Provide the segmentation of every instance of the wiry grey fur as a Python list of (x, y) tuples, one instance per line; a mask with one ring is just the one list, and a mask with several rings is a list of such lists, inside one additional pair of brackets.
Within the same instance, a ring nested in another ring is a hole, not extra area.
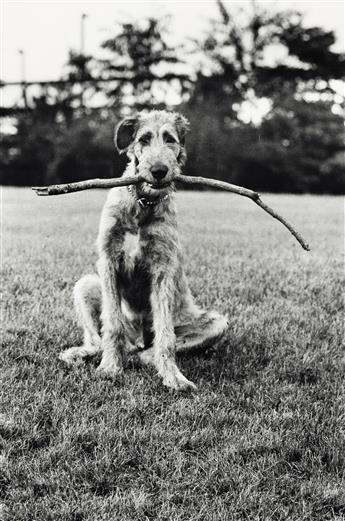
[[(186, 157), (184, 139), (189, 126), (187, 120), (181, 115), (164, 111), (154, 111), (123, 120), (118, 127), (115, 136), (115, 144), (120, 152), (126, 152), (130, 160), (124, 176), (139, 173), (148, 181), (132, 187), (131, 192), (126, 187), (111, 189), (101, 216), (97, 245), (99, 255), (98, 266), (98, 275), (88, 275), (79, 280), (74, 289), (75, 304), (78, 317), (84, 331), (84, 342), (82, 346), (69, 348), (59, 356), (68, 363), (102, 350), (102, 358), (98, 371), (102, 373), (117, 376), (123, 372), (123, 354), (142, 345), (147, 348), (140, 356), (142, 361), (153, 363), (166, 386), (177, 390), (196, 387), (178, 369), (175, 358), (176, 351), (188, 350), (207, 343), (221, 335), (227, 326), (227, 319), (216, 312), (207, 312), (196, 305), (190, 291), (184, 270), (178, 235), (173, 182), (175, 175), (179, 173)], [(163, 181), (154, 178), (153, 173), (155, 169), (165, 168), (166, 174)]]

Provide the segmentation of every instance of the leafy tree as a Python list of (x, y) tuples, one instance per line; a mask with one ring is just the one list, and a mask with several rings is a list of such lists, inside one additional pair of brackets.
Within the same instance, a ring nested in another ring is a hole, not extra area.
[[(0, 182), (7, 184), (21, 185), (34, 184), (44, 184), (47, 180), (47, 176), (55, 181), (61, 176), (62, 151), (58, 144), (65, 140), (65, 155), (68, 155), (67, 150), (71, 151), (72, 135), (78, 126), (74, 123), (82, 120), (90, 110), (84, 104), (82, 99), (83, 91), (78, 81), (92, 78), (89, 69), (91, 58), (76, 54), (71, 51), (67, 65), (67, 73), (63, 79), (51, 85), (42, 85), (39, 94), (31, 97), (30, 102), (27, 107), (14, 107), (8, 110), (3, 109), (2, 116), (11, 116), (16, 132), (3, 133), (0, 138), (1, 159), (0, 164)], [(70, 166), (65, 170), (66, 180), (73, 180), (74, 176), (80, 175), (80, 171), (73, 171)], [(59, 172), (54, 168), (59, 164)], [(75, 88), (76, 83), (79, 88)]]
[(81, 180), (96, 177), (113, 177), (119, 175), (124, 169), (126, 158), (122, 157), (115, 153), (113, 142), (114, 122), (114, 118), (107, 115), (104, 117), (94, 114), (91, 116), (86, 116), (73, 122), (71, 126), (64, 131), (55, 142), (54, 157), (50, 163), (47, 174), (47, 182), (52, 183), (60, 183), (69, 182), (72, 180)]
[(181, 63), (176, 48), (171, 46), (167, 43), (167, 31), (163, 22), (153, 18), (136, 23), (125, 23), (121, 25), (120, 30), (115, 36), (103, 42), (102, 47), (110, 52), (110, 58), (102, 60), (100, 64), (102, 77), (107, 80), (113, 80), (106, 89), (106, 93), (115, 107), (126, 106), (141, 109), (166, 106), (166, 96), (172, 87), (180, 94), (184, 93), (190, 83), (189, 77), (178, 72), (177, 65)]
[[(294, 192), (325, 192), (344, 193), (343, 177), (345, 172), (343, 159), (344, 141), (343, 119), (333, 112), (336, 101), (339, 114), (339, 94), (335, 94), (332, 80), (345, 78), (344, 55), (333, 52), (331, 48), (335, 40), (334, 34), (317, 27), (305, 28), (301, 15), (293, 11), (272, 14), (260, 9), (254, 4), (252, 13), (243, 12), (233, 18), (221, 0), (217, 0), (220, 18), (214, 22), (208, 35), (201, 45), (204, 56), (204, 63), (198, 74), (193, 93), (186, 109), (193, 124), (193, 134), (189, 139), (189, 156), (193, 160), (187, 165), (192, 173), (196, 169), (201, 173), (230, 181), (260, 190)], [(263, 97), (269, 99), (271, 109), (259, 125), (243, 124), (240, 113), (245, 101), (255, 104)]]
[(224, 125), (224, 121), (218, 112), (214, 108), (213, 99), (205, 100), (202, 110), (192, 104), (188, 103), (180, 108), (188, 118), (191, 124), (192, 132), (187, 135), (187, 149), (188, 153), (187, 157), (186, 172), (190, 175), (201, 175), (222, 180), (234, 182), (240, 182), (238, 175), (238, 169), (242, 159), (246, 153), (248, 145), (257, 139), (257, 134), (256, 129), (249, 125), (237, 121), (232, 125)]
[(345, 79), (345, 55), (333, 52), (331, 48), (335, 41), (333, 32), (324, 30), (318, 27), (304, 28), (302, 15), (293, 11), (272, 14), (260, 8), (253, 2), (253, 11), (249, 13), (243, 12), (238, 14), (235, 21), (221, 0), (217, 0), (220, 18), (212, 23), (210, 32), (200, 45), (205, 56), (204, 65), (199, 71), (194, 93), (194, 103), (202, 103), (206, 99), (212, 99), (216, 108), (226, 116), (233, 118), (238, 116), (241, 103), (247, 99), (252, 100), (266, 96), (274, 102), (279, 99), (282, 93), (290, 93), (305, 92), (309, 90), (325, 93), (332, 99), (334, 92), (331, 79)]
[(258, 127), (236, 121), (225, 125), (217, 113), (212, 110), (212, 102), (205, 102), (202, 113), (189, 106), (184, 109), (192, 124), (193, 131), (187, 138), (188, 158), (186, 168), (190, 175), (206, 175), (261, 191), (301, 193), (307, 192), (318, 193), (344, 193), (345, 166), (344, 157), (344, 134), (343, 117), (332, 112), (330, 102), (297, 100), (290, 96), (282, 97), (280, 107), (274, 105)]
[(1, 155), (0, 166), (0, 183), (4, 184), (19, 185), (41, 184), (44, 183), (46, 170), (47, 166), (53, 158), (54, 154), (54, 145), (56, 138), (56, 127), (47, 120), (38, 123), (33, 113), (22, 113), (17, 117), (16, 133), (2, 134), (0, 140)]
[(69, 104), (74, 107), (73, 116), (79, 117), (88, 112), (87, 110), (88, 102), (99, 89), (97, 83), (95, 83), (92, 71), (95, 65), (93, 57), (70, 50), (69, 53), (69, 58), (66, 66), (67, 72), (63, 78), (69, 82), (64, 87)]
[(282, 99), (279, 107), (273, 107), (269, 114), (265, 117), (260, 127), (256, 129), (257, 135), (255, 140), (248, 144), (245, 156), (240, 161), (238, 174), (243, 184), (259, 190), (280, 191), (287, 192), (342, 193), (344, 189), (345, 164), (340, 162), (340, 155), (344, 148), (344, 130), (342, 117), (331, 112), (331, 103), (322, 101), (308, 102), (304, 100), (295, 100), (290, 96)]
[(67, 75), (66, 79), (77, 82), (81, 80), (92, 80), (93, 76), (91, 71), (92, 61), (93, 60), (92, 56), (86, 55), (70, 50), (69, 55), (68, 61), (66, 65), (67, 67)]

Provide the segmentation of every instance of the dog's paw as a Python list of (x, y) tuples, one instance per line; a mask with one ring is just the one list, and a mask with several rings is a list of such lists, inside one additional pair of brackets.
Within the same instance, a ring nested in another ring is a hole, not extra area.
[(179, 391), (191, 390), (195, 391), (197, 388), (195, 384), (187, 379), (179, 370), (166, 374), (163, 378), (163, 385), (172, 389)]
[(81, 362), (81, 359), (79, 355), (79, 347), (72, 347), (68, 349), (59, 353), (58, 358), (66, 364), (69, 365), (75, 365)]
[(145, 351), (137, 353), (142, 364), (150, 366), (154, 366), (154, 355), (153, 348), (151, 348)]
[(106, 363), (101, 362), (101, 364), (97, 367), (96, 372), (99, 376), (106, 378), (108, 377), (113, 378), (118, 378), (123, 375), (123, 368), (114, 362), (110, 363)]

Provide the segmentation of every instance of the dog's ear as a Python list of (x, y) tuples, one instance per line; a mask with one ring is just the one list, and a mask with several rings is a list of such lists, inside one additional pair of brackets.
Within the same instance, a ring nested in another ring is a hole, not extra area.
[(120, 122), (117, 126), (115, 130), (114, 142), (117, 149), (120, 154), (126, 151), (135, 138), (139, 123), (138, 117), (127, 117)]
[(187, 118), (184, 116), (178, 113), (175, 118), (175, 124), (177, 132), (179, 137), (180, 143), (183, 146), (185, 143), (185, 137), (190, 128), (190, 124)]

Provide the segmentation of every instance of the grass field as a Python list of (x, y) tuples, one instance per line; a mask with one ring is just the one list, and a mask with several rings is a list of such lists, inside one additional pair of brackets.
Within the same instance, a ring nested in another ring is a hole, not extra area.
[(3, 315), (5, 324), (2, 353), (1, 419), (2, 450), (0, 483), (2, 500), (0, 519), (34, 521), (139, 521), (316, 520), (345, 519), (345, 437), (343, 316), (342, 199), (331, 197), (265, 195), (265, 200), (294, 223), (312, 245), (312, 253), (305, 253), (285, 229), (245, 198), (221, 193), (183, 193), (178, 195), (181, 239), (184, 248), (186, 268), (194, 294), (202, 306), (215, 308), (230, 315), (230, 329), (215, 355), (181, 359), (180, 365), (185, 375), (198, 385), (198, 393), (179, 395), (164, 388), (154, 372), (131, 360), (122, 383), (97, 378), (94, 361), (69, 370), (57, 358), (59, 351), (80, 341), (80, 332), (76, 326), (71, 297), (72, 284), (84, 273), (93, 271), (96, 258), (94, 242), (105, 192), (88, 192), (53, 198), (37, 198), (28, 189), (3, 189)]

